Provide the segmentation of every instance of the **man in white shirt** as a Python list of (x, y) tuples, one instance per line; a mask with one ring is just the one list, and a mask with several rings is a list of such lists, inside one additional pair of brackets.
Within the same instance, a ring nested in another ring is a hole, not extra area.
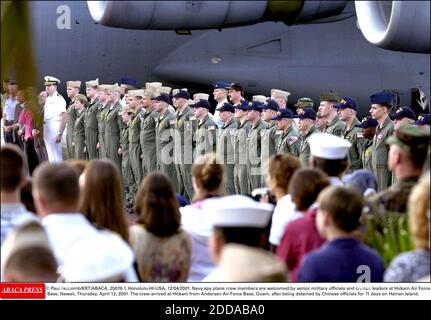
[(46, 90), (48, 94), (44, 107), (44, 136), (49, 162), (59, 162), (63, 161), (62, 150), (62, 139), (66, 124), (66, 101), (57, 91), (57, 85), (61, 82), (58, 79), (50, 76), (45, 76), (45, 82)]
[(224, 125), (223, 121), (220, 118), (220, 112), (217, 110), (222, 107), (225, 102), (228, 102), (227, 98), (228, 94), (228, 88), (230, 85), (230, 83), (226, 82), (219, 81), (214, 83), (213, 84), (214, 91), (213, 92), (214, 99), (217, 103), (216, 108), (214, 114), (214, 120), (219, 128), (222, 128)]

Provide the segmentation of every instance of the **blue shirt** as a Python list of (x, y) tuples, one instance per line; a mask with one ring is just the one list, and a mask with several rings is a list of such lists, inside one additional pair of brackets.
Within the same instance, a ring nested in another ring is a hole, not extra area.
[(384, 266), (383, 261), (376, 251), (368, 247), (355, 238), (339, 238), (326, 243), (320, 248), (305, 256), (298, 272), (297, 279), (298, 282), (381, 282), (383, 281)]

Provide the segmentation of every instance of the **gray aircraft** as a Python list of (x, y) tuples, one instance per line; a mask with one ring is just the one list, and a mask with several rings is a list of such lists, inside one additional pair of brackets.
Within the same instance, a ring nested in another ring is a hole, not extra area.
[(422, 100), (423, 107), (430, 92), (430, 1), (155, 1), (36, 1), (31, 1), (32, 28), (39, 79), (49, 74), (64, 80), (75, 79), (86, 80), (99, 78), (101, 83), (114, 83), (124, 76), (136, 78), (141, 86), (148, 81), (161, 81), (175, 87), (197, 88), (211, 92), (210, 84), (217, 80), (236, 81), (243, 84), (248, 94), (269, 94), (271, 87), (290, 91), (289, 104), (304, 95), (317, 100), (319, 93), (332, 90), (357, 99), (363, 114), (369, 110), (369, 94), (382, 90), (396, 91), (401, 105), (412, 105), (412, 98)]

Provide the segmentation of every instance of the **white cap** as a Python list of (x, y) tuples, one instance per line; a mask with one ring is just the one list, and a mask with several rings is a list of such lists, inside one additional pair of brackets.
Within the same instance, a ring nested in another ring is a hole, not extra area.
[(254, 95), (253, 97), (252, 95), (252, 100), (255, 101), (259, 101), (257, 102), (263, 103), (267, 101), (269, 99), (266, 96), (262, 95)]
[(45, 76), (44, 78), (45, 82), (45, 86), (46, 85), (58, 84), (62, 82), (58, 79), (54, 77), (50, 76)]
[(348, 151), (352, 144), (348, 141), (332, 134), (324, 133), (317, 133), (310, 136), (308, 140), (310, 147), (310, 151), (311, 155), (321, 158), (326, 159), (332, 160), (337, 159), (343, 159), (347, 157)]
[(259, 227), (263, 228), (267, 226), (271, 217), (274, 207), (272, 204), (256, 202), (249, 197), (241, 195), (233, 195), (215, 199), (209, 199), (202, 204), (202, 210), (207, 213), (208, 213), (210, 221), (213, 226), (228, 227)]
[(204, 100), (208, 100), (209, 98), (209, 94), (203, 93), (197, 93), (193, 95), (193, 100), (196, 101), (200, 100), (200, 99)]
[(132, 249), (116, 234), (105, 232), (97, 232), (99, 233), (81, 239), (72, 244), (67, 250), (64, 255), (62, 274), (67, 282), (90, 282), (117, 281), (121, 278), (127, 281), (126, 275), (129, 269), (133, 267), (134, 257)]

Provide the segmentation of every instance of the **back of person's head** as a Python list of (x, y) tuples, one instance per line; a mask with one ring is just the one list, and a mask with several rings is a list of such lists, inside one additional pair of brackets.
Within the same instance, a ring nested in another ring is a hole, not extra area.
[(362, 211), (364, 202), (361, 194), (354, 189), (345, 187), (336, 187), (330, 186), (322, 191), (318, 197), (319, 209), (320, 210), (327, 213), (330, 217), (335, 228), (342, 231), (350, 233), (357, 229), (359, 225), (359, 221)]
[(72, 168), (74, 168), (78, 175), (79, 176), (83, 173), (87, 166), (89, 162), (86, 160), (72, 159), (70, 159), (66, 161)]
[(53, 253), (50, 247), (48, 238), (41, 225), (35, 222), (31, 222), (23, 225), (14, 230), (6, 239), (2, 246), (2, 281), (11, 282), (56, 282), (58, 277), (57, 272), (57, 263)]
[(311, 161), (312, 167), (319, 169), (326, 173), (328, 176), (333, 177), (340, 177), (343, 173), (348, 167), (349, 163), (349, 161), (347, 157), (343, 159), (326, 159), (319, 157), (315, 156), (311, 156)]
[(428, 250), (430, 249), (430, 172), (425, 173), (416, 185), (412, 190), (408, 201), (409, 223), (412, 237), (416, 247)]
[(152, 172), (144, 178), (136, 195), (135, 201), (134, 210), (139, 216), (138, 223), (142, 224), (146, 229), (148, 231), (159, 237), (167, 237), (177, 233), (180, 225), (180, 217), (179, 206), (171, 182), (167, 176), (160, 172)]
[(33, 195), (35, 199), (43, 199), (45, 207), (50, 211), (53, 210), (59, 210), (66, 207), (68, 208), (77, 207), (79, 198), (79, 191), (78, 176), (75, 170), (65, 163), (43, 163), (36, 168), (33, 175)]
[(14, 192), (20, 187), (23, 182), (24, 176), (24, 154), (16, 145), (10, 144), (1, 145), (1, 192)]
[(288, 192), (289, 183), (293, 174), (296, 170), (300, 169), (301, 165), (300, 160), (296, 157), (291, 155), (285, 154), (278, 154), (273, 156), (272, 156), (268, 162), (268, 175), (272, 182), (273, 181), (276, 187)]
[(296, 206), (296, 210), (301, 211), (306, 211), (316, 200), (320, 192), (325, 188), (330, 185), (329, 179), (326, 173), (318, 169), (310, 168), (303, 168), (296, 171), (293, 175), (290, 181), (289, 188), (289, 193), (292, 199)]
[(92, 160), (87, 165), (82, 178), (83, 185), (79, 205), (80, 211), (85, 215), (90, 222), (101, 228), (105, 228), (118, 233), (122, 236), (125, 241), (128, 241), (128, 230), (123, 207), (123, 197), (121, 187), (121, 181), (119, 169), (111, 160)]
[(32, 193), (32, 181), (30, 177), (27, 177), (23, 186), (20, 193), (21, 201), (24, 205), (28, 211), (35, 213), (37, 212), (36, 209)]
[(196, 192), (194, 200), (200, 200), (205, 198), (211, 195), (221, 195), (221, 190), (223, 179), (223, 165), (219, 162), (214, 153), (209, 153), (204, 155), (197, 158), (194, 163), (192, 167), (192, 175), (198, 186), (198, 190)]

